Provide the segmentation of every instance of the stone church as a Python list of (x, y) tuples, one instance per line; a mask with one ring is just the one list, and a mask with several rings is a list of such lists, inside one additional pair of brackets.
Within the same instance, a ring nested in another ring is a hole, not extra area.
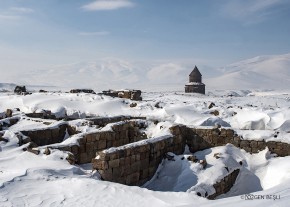
[(198, 93), (205, 94), (205, 85), (206, 84), (202, 83), (202, 76), (200, 72), (197, 67), (196, 65), (191, 73), (190, 72), (189, 79), (189, 84), (188, 82), (185, 86), (185, 92), (188, 93)]

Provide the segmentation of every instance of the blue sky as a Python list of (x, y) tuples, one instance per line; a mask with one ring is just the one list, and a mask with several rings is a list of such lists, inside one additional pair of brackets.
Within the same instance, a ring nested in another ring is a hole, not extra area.
[(47, 65), (63, 64), (81, 61), (93, 61), (100, 58), (113, 57), (134, 61), (163, 62), (169, 61), (190, 62), (194, 64), (204, 64), (214, 67), (220, 67), (236, 61), (260, 55), (290, 53), (290, 0), (98, 0), (1, 0), (0, 5), (0, 71), (8, 69), (14, 70), (33, 69)]

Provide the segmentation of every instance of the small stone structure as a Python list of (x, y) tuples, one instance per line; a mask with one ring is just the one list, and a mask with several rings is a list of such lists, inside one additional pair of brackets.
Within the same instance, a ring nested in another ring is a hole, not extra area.
[(185, 92), (188, 93), (198, 93), (205, 94), (205, 85), (206, 84), (202, 83), (202, 76), (200, 72), (197, 67), (196, 65), (191, 73), (190, 72), (189, 79), (189, 84), (188, 82), (185, 86)]
[(70, 93), (86, 93), (97, 94), (93, 91), (95, 90), (89, 89), (74, 89), (70, 90)]
[(103, 93), (101, 94), (109, 96), (114, 97), (124, 98), (133, 100), (140, 101), (142, 100), (141, 94), (141, 90), (121, 90), (117, 91), (113, 90), (109, 90), (107, 91), (103, 91)]
[(25, 86), (16, 86), (14, 90), (14, 93), (19, 94), (17, 95), (26, 94), (27, 93), (26, 88)]

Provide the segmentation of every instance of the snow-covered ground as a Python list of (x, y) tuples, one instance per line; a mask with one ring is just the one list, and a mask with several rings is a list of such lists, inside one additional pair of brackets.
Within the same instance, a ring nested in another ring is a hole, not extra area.
[[(44, 110), (49, 110), (58, 117), (68, 116), (81, 118), (87, 116), (112, 116), (121, 115), (146, 116), (148, 120), (160, 120), (157, 126), (148, 121), (148, 127), (146, 131), (149, 138), (168, 134), (170, 126), (177, 123), (191, 126), (208, 127), (218, 124), (235, 129), (245, 139), (272, 140), (290, 143), (290, 91), (211, 90), (206, 95), (186, 94), (180, 91), (156, 92), (146, 92), (142, 94), (144, 100), (137, 103), (137, 107), (130, 107), (131, 100), (107, 97), (102, 95), (86, 94), (74, 94), (59, 92), (39, 93), (23, 96), (15, 95), (10, 92), (0, 93), (0, 113), (8, 109), (19, 108), (21, 112), (14, 112), (21, 119), (17, 124), (3, 131), (4, 136), (9, 142), (0, 141), (0, 206), (133, 206), (234, 206), (288, 206), (290, 199), (290, 157), (277, 158), (270, 155), (267, 149), (256, 154), (250, 154), (231, 145), (214, 148), (195, 153), (198, 159), (206, 158), (208, 165), (207, 169), (202, 169), (199, 164), (190, 162), (186, 158), (191, 154), (185, 150), (184, 155), (175, 156), (175, 161), (164, 160), (154, 178), (146, 184), (144, 188), (126, 186), (99, 180), (98, 175), (90, 171), (88, 166), (72, 166), (65, 159), (65, 153), (57, 150), (52, 151), (50, 155), (43, 155), (43, 150), (38, 156), (22, 150), (26, 145), (18, 146), (18, 139), (14, 133), (21, 129), (31, 129), (45, 127), (45, 123), (24, 119), (23, 113), (40, 112)], [(226, 173), (225, 166), (231, 169), (239, 168), (241, 172), (233, 188), (227, 193), (212, 201), (197, 196), (195, 192), (201, 186), (209, 186), (223, 177)], [(241, 195), (249, 193), (256, 195), (268, 195), (267, 199), (245, 200)], [(220, 159), (213, 158), (215, 153), (220, 153)], [(49, 120), (52, 126), (58, 121)], [(268, 197), (273, 195), (280, 196), (275, 199)], [(216, 110), (220, 114), (212, 115)], [(214, 103), (213, 107), (209, 108), (210, 103)], [(76, 125), (81, 121), (75, 120)], [(69, 142), (70, 137), (64, 141)]]

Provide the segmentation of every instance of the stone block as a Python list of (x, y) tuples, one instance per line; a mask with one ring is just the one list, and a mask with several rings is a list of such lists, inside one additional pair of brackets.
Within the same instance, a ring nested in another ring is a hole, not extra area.
[(107, 161), (102, 161), (97, 159), (93, 159), (92, 166), (93, 164), (93, 169), (101, 170), (105, 170), (109, 169), (109, 166)]
[(140, 155), (140, 160), (142, 160), (146, 159), (146, 152), (141, 152)]
[(251, 143), (247, 140), (241, 140), (240, 143), (240, 147), (243, 149), (247, 147), (250, 147), (249, 143), (250, 144)]
[(101, 140), (106, 141), (107, 137), (107, 133), (105, 132), (101, 132), (99, 133), (100, 137), (99, 141), (103, 141)]
[(98, 144), (98, 148), (99, 150), (106, 149), (106, 140), (99, 140)]
[(96, 156), (99, 156), (101, 160), (105, 160), (106, 161), (110, 160), (110, 154), (102, 152), (102, 151), (99, 152), (98, 153), (97, 151)]
[(93, 146), (92, 142), (87, 142), (86, 145), (86, 152), (92, 152), (94, 150), (94, 146)]
[(99, 148), (98, 143), (99, 142), (94, 142), (92, 143), (94, 151), (98, 151)]
[(259, 149), (255, 147), (251, 147), (251, 152), (254, 153), (258, 153), (259, 151)]
[(107, 181), (112, 181), (113, 177), (112, 169), (109, 168), (108, 170), (104, 170), (102, 174), (101, 175), (102, 178)]
[[(140, 179), (143, 179), (148, 178), (149, 171), (147, 167), (146, 169), (143, 169), (140, 171)], [(143, 166), (141, 167), (143, 168)]]
[(253, 148), (257, 148), (258, 146), (258, 142), (253, 140), (251, 141), (250, 142), (250, 147)]
[(147, 160), (140, 160), (141, 165), (143, 169), (150, 167), (149, 166), (149, 159), (145, 159)]
[(92, 134), (92, 140), (95, 141), (99, 141), (100, 139), (100, 134), (99, 133), (96, 133)]
[(87, 143), (93, 142), (93, 134), (89, 134), (85, 135), (85, 137)]
[(136, 161), (138, 162), (131, 163), (131, 168), (132, 172), (137, 172), (138, 171), (139, 173), (141, 166), (141, 162), (140, 161)]
[(80, 163), (83, 163), (81, 164), (89, 162), (88, 160), (87, 153), (81, 153), (80, 156)]
[(79, 148), (79, 152), (81, 153), (85, 153), (86, 152), (86, 148), (85, 144), (81, 144)]
[(130, 158), (131, 156), (131, 163), (134, 163), (136, 159), (135, 160), (135, 155), (131, 155)]
[(57, 128), (53, 128), (52, 130), (51, 128), (51, 133), (52, 137), (59, 137), (59, 129)]
[(123, 157), (119, 159), (120, 161), (120, 166), (124, 166), (125, 164), (125, 158)]
[(128, 185), (132, 185), (136, 184), (139, 180), (140, 174), (139, 172), (136, 172), (132, 174), (127, 176), (126, 179), (126, 184)]
[(125, 166), (130, 166), (131, 164), (131, 157), (125, 157)]
[(263, 141), (258, 141), (257, 143), (259, 150), (264, 150), (266, 147), (266, 143)]
[(126, 157), (130, 156), (131, 154), (131, 148), (126, 148), (125, 150), (124, 148), (124, 153)]
[(110, 168), (114, 168), (119, 167), (120, 161), (121, 160), (117, 159), (115, 160), (110, 160), (109, 162), (109, 166)]
[(226, 132), (226, 136), (229, 137), (234, 137), (234, 131), (231, 129), (227, 129)]
[(277, 149), (277, 145), (276, 142), (272, 141), (268, 141), (270, 142), (266, 142), (266, 147), (267, 145), (270, 151), (271, 151), (275, 149), (276, 147)]
[(110, 160), (120, 159), (119, 158), (119, 151), (114, 151), (116, 152), (110, 153)]
[(74, 154), (78, 154), (79, 153), (79, 149), (78, 151), (79, 147), (77, 145), (73, 145), (72, 147), (71, 145), (71, 152)]
[(243, 149), (247, 152), (251, 153), (252, 151), (253, 150), (249, 147), (244, 147), (241, 149)]

